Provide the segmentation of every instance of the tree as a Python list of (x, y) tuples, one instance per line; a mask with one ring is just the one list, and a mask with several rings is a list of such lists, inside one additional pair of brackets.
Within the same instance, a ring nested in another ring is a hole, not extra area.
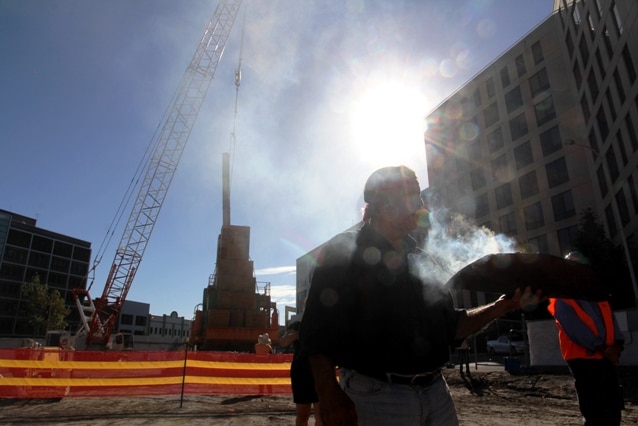
[(622, 247), (616, 246), (605, 236), (604, 227), (598, 220), (597, 214), (589, 207), (582, 212), (579, 224), (579, 231), (575, 243), (575, 248), (588, 258), (592, 268), (602, 279), (611, 295), (610, 303), (614, 309), (621, 309), (633, 307), (634, 303), (633, 289), (631, 282)]
[(33, 336), (41, 336), (45, 334), (48, 329), (65, 329), (68, 325), (65, 319), (70, 313), (70, 309), (65, 304), (64, 300), (58, 290), (49, 288), (47, 284), (41, 284), (39, 274), (36, 273), (31, 282), (23, 284), (22, 291), (22, 296), (23, 302), (21, 306), (22, 315), (26, 317)]

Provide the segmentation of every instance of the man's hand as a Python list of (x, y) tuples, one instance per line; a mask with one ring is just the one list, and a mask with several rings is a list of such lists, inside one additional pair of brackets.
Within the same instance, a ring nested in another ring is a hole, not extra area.
[(357, 416), (354, 404), (344, 391), (340, 388), (334, 388), (333, 391), (319, 396), (320, 403), (319, 406), (323, 425), (336, 426), (353, 426), (358, 424)]
[(615, 365), (618, 365), (620, 360), (620, 355), (622, 351), (621, 347), (617, 345), (612, 345), (614, 346), (609, 346), (604, 349), (603, 353), (604, 357), (610, 361)]
[(542, 295), (542, 290), (539, 289), (534, 292), (532, 292), (531, 286), (527, 286), (523, 292), (519, 287), (515, 292), (514, 295), (508, 298), (505, 294), (499, 298), (498, 302), (506, 304), (508, 311), (511, 312), (520, 309), (527, 311), (534, 309), (538, 304), (548, 299)]
[(335, 366), (329, 358), (324, 355), (312, 355), (308, 358), (315, 381), (315, 386), (319, 399), (319, 409), (321, 414), (322, 424), (329, 426), (357, 426), (357, 416), (355, 406), (353, 402), (347, 395), (340, 386), (336, 378)]

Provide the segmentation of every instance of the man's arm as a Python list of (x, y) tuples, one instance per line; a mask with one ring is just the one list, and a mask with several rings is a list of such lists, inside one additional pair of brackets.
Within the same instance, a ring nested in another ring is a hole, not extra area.
[(530, 306), (535, 305), (544, 300), (539, 289), (536, 293), (532, 293), (531, 288), (527, 287), (523, 293), (520, 289), (516, 290), (513, 296), (509, 297), (502, 295), (499, 299), (492, 303), (473, 309), (468, 310), (459, 317), (455, 339), (461, 340), (477, 332), (494, 320), (499, 318), (510, 312)]
[(280, 342), (280, 346), (285, 347), (286, 347), (293, 343), (298, 337), (298, 331), (293, 329), (290, 329), (281, 337)]
[(324, 424), (337, 426), (341, 425), (348, 426), (357, 424), (357, 419), (356, 410), (353, 402), (341, 388), (336, 378), (336, 372), (334, 363), (327, 357), (323, 355), (312, 355), (308, 358), (315, 383), (315, 388), (319, 397), (321, 417)]

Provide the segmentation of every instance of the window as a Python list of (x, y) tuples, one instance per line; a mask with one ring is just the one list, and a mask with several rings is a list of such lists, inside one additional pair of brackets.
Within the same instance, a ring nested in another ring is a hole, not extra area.
[(638, 193), (637, 189), (633, 176), (629, 176), (628, 181), (627, 181), (634, 209), (634, 214), (638, 212)]
[(67, 259), (54, 256), (52, 258), (51, 265), (51, 269), (60, 272), (68, 272), (70, 263), (71, 262)]
[(625, 116), (625, 126), (626, 126), (630, 141), (632, 148), (634, 151), (638, 149), (638, 138), (630, 115)]
[(595, 52), (595, 56), (598, 70), (601, 75), (604, 75), (605, 73), (605, 69), (603, 65), (601, 54), (599, 49), (598, 48)]
[(495, 89), (494, 82), (492, 77), (491, 77), (486, 80), (486, 85), (488, 98), (492, 98), (495, 94)]
[(86, 263), (82, 263), (73, 261), (71, 264), (71, 268), (70, 273), (76, 275), (85, 276), (88, 272), (88, 266)]
[(595, 0), (596, 4), (597, 17), (600, 18), (602, 15), (602, 8), (600, 0)]
[(467, 159), (463, 156), (458, 156), (456, 159), (456, 165), (457, 171), (459, 175), (469, 172), (469, 167), (470, 165)]
[(489, 127), (498, 121), (499, 117), (499, 113), (498, 106), (496, 102), (495, 102), (490, 105), (484, 110), (484, 115), (485, 127)]
[(526, 72), (526, 69), (524, 57), (521, 53), (521, 55), (517, 56), (515, 62), (516, 63), (517, 75), (519, 78), (523, 76)]
[(49, 279), (48, 284), (52, 287), (56, 287), (61, 289), (65, 289), (68, 276), (63, 274), (51, 273), (49, 275)]
[(527, 134), (528, 132), (528, 126), (524, 112), (514, 118), (510, 120), (509, 124), (510, 128), (511, 137), (513, 141)]
[(74, 253), (73, 257), (75, 260), (89, 262), (90, 260), (91, 251), (92, 250), (84, 248), (75, 246)]
[(508, 235), (517, 235), (516, 219), (515, 214), (512, 212), (504, 215), (499, 218), (499, 224), (501, 232)]
[(615, 153), (612, 145), (607, 151), (605, 155), (605, 159), (610, 176), (611, 182), (615, 182), (618, 178), (620, 173)]
[(129, 314), (122, 314), (120, 318), (120, 323), (124, 325), (132, 325), (133, 323), (133, 315)]
[(514, 154), (516, 166), (517, 169), (520, 169), (532, 163), (533, 163), (533, 155), (530, 142), (528, 141), (514, 148)]
[(579, 46), (579, 50), (581, 58), (583, 65), (584, 68), (586, 68), (589, 60), (589, 50), (584, 37), (580, 40)]
[(478, 108), (481, 104), (481, 98), (479, 89), (477, 88), (474, 93), (473, 96), (473, 100), (475, 108)]
[(630, 81), (633, 85), (636, 79), (636, 69), (635, 69), (631, 55), (627, 47), (627, 45), (626, 44), (623, 48), (622, 52), (623, 60), (625, 67), (629, 76)]
[(485, 193), (476, 197), (475, 202), (476, 203), (475, 214), (476, 218), (487, 215), (489, 212), (489, 205), (487, 193)]
[(534, 105), (537, 123), (539, 127), (548, 122), (554, 119), (556, 115), (553, 102), (553, 98), (550, 96)]
[(579, 26), (582, 20), (580, 13), (579, 6), (576, 2), (574, 2), (572, 12), (572, 18), (574, 23), (576, 27)]
[(603, 40), (607, 56), (607, 57), (610, 61), (614, 50), (611, 43), (608, 30), (607, 27), (603, 27), (602, 36), (602, 40)]
[(532, 51), (534, 62), (536, 65), (543, 61), (543, 54), (541, 45), (540, 40), (532, 45)]
[(28, 265), (47, 269), (49, 268), (50, 256), (46, 254), (31, 251), (29, 258)]
[(536, 171), (532, 171), (524, 175), (519, 178), (519, 187), (522, 199), (524, 199), (539, 193)]
[(544, 253), (548, 253), (549, 249), (547, 241), (547, 235), (541, 235), (541, 236), (528, 240), (528, 245), (531, 252)]
[(22, 264), (22, 265), (26, 264), (28, 250), (19, 248), (6, 246), (4, 254), (4, 261), (14, 263)]
[(589, 13), (587, 13), (586, 18), (586, 20), (589, 26), (589, 32), (592, 39), (595, 37), (595, 33), (596, 27), (595, 23), (592, 17)]
[(503, 154), (491, 162), (493, 180), (497, 182), (508, 181), (508, 172), (506, 155)]
[(589, 121), (590, 117), (590, 111), (588, 102), (586, 97), (586, 93), (584, 91), (580, 102), (583, 115), (585, 122)]
[(473, 162), (482, 158), (482, 148), (481, 141), (479, 140), (470, 145), (468, 149), (469, 153), (469, 158), (471, 158)]
[(614, 69), (613, 76), (615, 88), (619, 98), (621, 100), (621, 104), (625, 102), (626, 96), (626, 95), (618, 69)]
[[(24, 275), (25, 271), (24, 267), (7, 263), (3, 263), (0, 267), (0, 278), (16, 281), (25, 281), (25, 277)], [(28, 280), (32, 279), (28, 276)]]
[(604, 199), (609, 189), (608, 188), (604, 170), (602, 166), (597, 169), (597, 180), (599, 184), (599, 190), (600, 188), (601, 195)]
[(146, 326), (147, 322), (147, 317), (145, 316), (136, 316), (135, 319), (135, 325), (138, 326)]
[(579, 65), (577, 60), (576, 59), (573, 69), (573, 74), (576, 82), (577, 88), (580, 88), (582, 84), (582, 76)]
[(567, 32), (566, 37), (566, 44), (568, 51), (569, 57), (571, 57), (573, 56), (574, 48), (573, 39), (572, 41), (571, 33), (569, 32)]
[(554, 215), (554, 220), (559, 221), (576, 215), (576, 211), (571, 190), (559, 194), (552, 197), (552, 204)]
[(502, 148), (503, 148), (504, 144), (502, 132), (500, 127), (487, 135), (489, 153), (492, 153)]
[(591, 148), (595, 151), (599, 151), (598, 148), (598, 143), (597, 141), (595, 132), (593, 127), (592, 127), (589, 133), (588, 138), (589, 144)]
[(610, 114), (611, 114), (611, 122), (613, 123), (615, 122), (617, 118), (617, 114), (616, 110), (609, 88), (608, 88), (605, 93), (606, 100)]
[(555, 126), (550, 129), (540, 134), (539, 140), (540, 139), (542, 151), (544, 156), (554, 153), (562, 148), (562, 142), (558, 126)]
[(471, 173), (472, 189), (475, 190), (482, 188), (486, 184), (484, 172), (482, 168), (479, 168), (474, 170)]
[[(530, 76), (529, 82), (531, 94), (532, 98), (536, 96), (544, 91), (549, 90), (550, 86), (547, 71), (545, 67), (531, 77)], [(577, 66), (574, 67), (577, 69)]]
[(619, 36), (623, 33), (623, 29), (622, 20), (616, 4), (614, 2), (612, 5), (613, 14), (612, 15), (612, 20), (616, 31), (618, 36)]
[(510, 183), (505, 183), (495, 189), (497, 209), (500, 209), (511, 205), (513, 201), (511, 187)]
[(10, 229), (8, 235), (7, 240), (7, 244), (13, 245), (26, 248), (30, 248), (31, 235), (27, 233), (15, 230), (16, 229)]
[(538, 202), (526, 207), (525, 206), (523, 213), (524, 213), (525, 225), (527, 231), (531, 230), (536, 229), (544, 225), (544, 222), (542, 206), (540, 202)]
[(53, 246), (53, 240), (36, 235), (34, 234), (32, 244), (32, 250), (36, 250), (42, 252), (51, 253)]
[(59, 241), (56, 241), (54, 246), (53, 253), (54, 254), (56, 255), (65, 257), (70, 258), (72, 254), (72, 246), (69, 244), (64, 243)]
[(595, 102), (598, 96), (599, 92), (598, 84), (597, 84), (593, 70), (592, 72), (591, 70), (589, 74), (587, 80), (591, 98), (593, 103), (594, 102)]
[(620, 152), (622, 164), (623, 168), (628, 162), (628, 158), (627, 153), (625, 147), (624, 140), (622, 136), (622, 134), (619, 129), (616, 135), (617, 144), (616, 145), (618, 148)]
[(601, 140), (604, 141), (607, 137), (609, 134), (609, 127), (604, 110), (601, 105), (598, 111), (596, 118), (598, 125), (599, 131), (601, 136)]
[(621, 221), (623, 226), (629, 224), (630, 218), (629, 211), (625, 194), (624, 189), (621, 187), (616, 195), (616, 201)]
[(510, 85), (510, 78), (507, 66), (506, 66), (501, 69), (500, 74), (502, 85), (503, 89), (504, 88)]
[(546, 165), (546, 170), (549, 188), (552, 188), (568, 181), (569, 180), (569, 176), (566, 162), (564, 157), (562, 157)]
[(505, 95), (505, 100), (506, 104), (507, 112), (510, 113), (523, 105), (523, 100), (522, 93), (520, 87), (516, 87), (506, 94)]
[(561, 253), (565, 253), (573, 249), (574, 249), (577, 238), (579, 233), (577, 224), (566, 228), (562, 229), (557, 232), (558, 240)]

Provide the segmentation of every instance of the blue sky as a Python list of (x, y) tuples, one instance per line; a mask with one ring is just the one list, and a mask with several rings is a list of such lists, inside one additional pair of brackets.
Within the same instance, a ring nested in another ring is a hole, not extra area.
[[(174, 310), (190, 319), (215, 268), (216, 242), (222, 223), (221, 194), (221, 156), (229, 150), (235, 103), (234, 73), (239, 61), (243, 16), (246, 12), (242, 56), (242, 83), (239, 92), (231, 197), (231, 224), (251, 227), (250, 254), (259, 284), (271, 282), (273, 296), (282, 314), (285, 305), (294, 306), (295, 259), (361, 220), (362, 186), (372, 170), (387, 165), (406, 164), (416, 169), (423, 187), (427, 186), (422, 117), (551, 13), (552, 0), (375, 0), (248, 0), (236, 23), (158, 219), (128, 299), (150, 303), (153, 315), (167, 314)], [(121, 200), (218, 3), (214, 0), (0, 0), (0, 208), (37, 219), (40, 227), (91, 242), (95, 253), (104, 241)], [(99, 296), (123, 229), (117, 228), (97, 270), (91, 294)]]

